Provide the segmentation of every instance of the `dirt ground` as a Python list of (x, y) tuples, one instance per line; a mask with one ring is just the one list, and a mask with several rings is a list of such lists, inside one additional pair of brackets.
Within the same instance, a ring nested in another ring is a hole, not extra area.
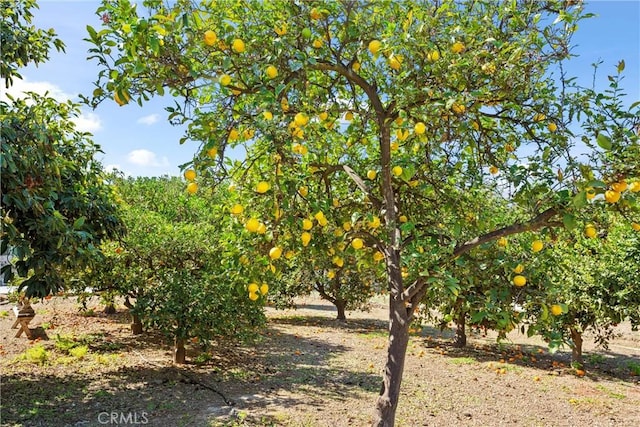
[[(128, 314), (122, 306), (115, 315), (103, 315), (97, 300), (89, 302), (93, 313), (81, 314), (74, 298), (57, 297), (34, 305), (37, 315), (32, 324), (41, 339), (14, 338), (12, 304), (0, 300), (0, 322), (1, 426), (92, 426), (133, 424), (168, 427), (183, 426), (369, 426), (380, 383), (386, 348), (386, 311), (383, 299), (374, 303), (371, 312), (350, 312), (346, 325), (335, 321), (333, 307), (315, 298), (302, 299), (297, 310), (277, 311), (267, 308), (269, 320), (260, 340), (251, 346), (219, 348), (209, 356), (188, 350), (189, 363), (181, 368), (171, 364), (172, 349), (153, 334), (135, 337), (130, 334)], [(448, 345), (452, 333), (428, 327), (415, 331), (410, 342), (396, 426), (640, 426), (640, 377), (631, 374), (640, 366), (640, 334), (623, 325), (608, 351), (595, 350), (591, 341), (585, 342), (587, 375), (579, 378), (569, 366), (569, 352), (548, 354), (543, 343), (514, 333), (509, 342), (497, 346), (493, 337), (470, 337), (468, 349), (455, 349)], [(85, 344), (86, 350), (64, 352), (64, 343), (77, 347)]]

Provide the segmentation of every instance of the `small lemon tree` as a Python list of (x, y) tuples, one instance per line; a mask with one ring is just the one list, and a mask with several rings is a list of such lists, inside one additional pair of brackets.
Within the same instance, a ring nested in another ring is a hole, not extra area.
[[(357, 195), (360, 201), (353, 209), (352, 228), (357, 231), (375, 223), (379, 232), (370, 236), (366, 245), (377, 248), (384, 257), (389, 305), (389, 342), (380, 395), (376, 404), (374, 426), (393, 426), (398, 403), (410, 326), (416, 310), (435, 279), (447, 282), (456, 259), (477, 247), (504, 236), (556, 226), (583, 206), (591, 179), (603, 179), (607, 184), (637, 177), (637, 172), (611, 159), (637, 159), (637, 135), (632, 131), (637, 115), (618, 108), (609, 116), (592, 112), (609, 108), (598, 104), (597, 94), (572, 85), (570, 78), (551, 79), (550, 75), (569, 57), (571, 36), (586, 13), (581, 5), (561, 1), (539, 2), (449, 1), (420, 5), (409, 2), (179, 2), (170, 5), (149, 1), (149, 13), (143, 16), (130, 1), (106, 2), (97, 10), (103, 21), (101, 29), (87, 28), (91, 57), (101, 65), (95, 92), (87, 102), (96, 106), (106, 99), (143, 104), (151, 95), (169, 93), (180, 101), (167, 108), (170, 120), (189, 124), (184, 140), (198, 141), (193, 166), (199, 174), (187, 191), (197, 191), (197, 182), (209, 174), (228, 176), (239, 182), (254, 171), (269, 175), (271, 209), (283, 209), (285, 222), (256, 217), (249, 228), (265, 228), (255, 243), (269, 244), (269, 239), (300, 221), (285, 215), (299, 183), (319, 173), (328, 188), (339, 188), (341, 193)], [(520, 221), (495, 223), (492, 229), (469, 225), (460, 197), (478, 186), (495, 193), (523, 212)], [(575, 156), (574, 145), (581, 138), (605, 151), (608, 155), (585, 160)], [(245, 144), (248, 155), (236, 161), (225, 162), (227, 148)], [(331, 208), (325, 196), (312, 199), (310, 211), (327, 213)], [(308, 235), (291, 250), (304, 255)], [(215, 149), (220, 157), (212, 163), (204, 154)], [(420, 212), (434, 213), (427, 222), (420, 219)], [(378, 173), (375, 182), (366, 180), (370, 170)], [(625, 195), (621, 199), (630, 205), (636, 202)], [(262, 267), (254, 269), (256, 275), (266, 273)], [(558, 181), (558, 168), (566, 178)]]

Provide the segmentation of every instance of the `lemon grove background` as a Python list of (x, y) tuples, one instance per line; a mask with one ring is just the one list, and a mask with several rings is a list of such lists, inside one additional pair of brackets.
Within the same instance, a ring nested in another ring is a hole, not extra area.
[[(155, 98), (141, 108), (132, 103), (120, 108), (115, 101), (101, 104), (94, 112), (86, 107), (77, 122), (80, 129), (93, 133), (95, 142), (101, 146), (104, 153), (99, 159), (106, 169), (116, 168), (131, 176), (180, 175), (179, 165), (191, 160), (195, 147), (182, 146), (177, 142), (183, 134), (183, 128), (169, 124), (163, 107), (170, 104), (167, 99)], [(22, 71), (23, 81), (16, 80), (10, 91), (13, 95), (22, 91), (47, 92), (58, 100), (69, 99), (78, 100), (78, 93), (89, 95), (93, 89), (93, 83), (97, 70), (96, 64), (86, 60), (89, 44), (82, 39), (87, 37), (86, 25), (99, 27), (101, 18), (94, 13), (100, 2), (89, 0), (39, 0), (39, 9), (34, 11), (34, 24), (41, 28), (54, 28), (66, 45), (66, 52), (51, 52), (51, 59), (38, 67), (30, 66)], [(574, 37), (574, 54), (579, 56), (569, 61), (568, 74), (579, 76), (581, 84), (590, 85), (593, 73), (592, 63), (600, 58), (599, 75), (613, 74), (618, 61), (624, 59), (626, 64), (625, 75), (630, 76), (640, 76), (640, 0), (603, 0), (586, 2), (586, 10), (598, 16), (581, 22), (581, 27)], [(624, 81), (629, 105), (640, 98), (640, 79), (628, 78)], [(230, 155), (242, 156), (240, 149)], [(599, 78), (599, 84), (605, 84), (605, 79)], [(144, 10), (140, 3), (139, 10)]]

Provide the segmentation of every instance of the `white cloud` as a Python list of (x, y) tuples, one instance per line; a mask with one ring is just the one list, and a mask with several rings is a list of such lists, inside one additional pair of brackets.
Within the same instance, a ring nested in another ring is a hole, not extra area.
[(152, 125), (158, 121), (159, 119), (159, 115), (157, 114), (153, 114), (145, 116), (144, 116), (138, 119), (137, 123), (148, 125)]
[[(24, 98), (26, 92), (34, 92), (41, 95), (45, 94), (59, 102), (65, 102), (75, 97), (65, 92), (59, 87), (49, 82), (45, 81), (32, 82), (25, 79), (14, 79), (11, 87), (0, 93), (0, 100), (8, 101), (5, 94), (9, 94), (15, 98)], [(81, 112), (78, 117), (71, 119), (76, 125), (77, 130), (84, 132), (96, 132), (102, 128), (102, 124), (98, 115), (92, 112)]]
[(161, 159), (158, 159), (155, 153), (151, 151), (143, 149), (139, 149), (130, 152), (127, 157), (128, 162), (137, 165), (141, 166), (154, 167), (167, 167), (170, 165), (168, 160), (165, 156)]

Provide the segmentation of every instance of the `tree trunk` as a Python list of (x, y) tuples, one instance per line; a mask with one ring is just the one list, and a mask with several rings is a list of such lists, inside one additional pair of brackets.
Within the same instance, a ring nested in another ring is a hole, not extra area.
[(383, 375), (383, 382), (379, 397), (376, 404), (376, 412), (372, 427), (393, 427), (395, 423), (395, 415), (398, 403), (407, 347), (409, 339), (409, 328), (410, 324), (406, 307), (404, 301), (400, 298), (395, 298), (390, 295), (389, 310), (390, 321), (389, 326), (389, 341), (387, 359)]
[(466, 330), (465, 326), (466, 320), (466, 313), (461, 312), (456, 319), (456, 332), (453, 345), (454, 347), (461, 348), (465, 347), (467, 342)]
[(186, 361), (186, 351), (184, 345), (184, 340), (176, 338), (175, 340), (174, 357), (174, 363), (179, 364), (184, 364)]
[(140, 318), (138, 315), (132, 314), (131, 317), (132, 317), (131, 330), (133, 335), (143, 334), (143, 326)]
[(582, 350), (582, 345), (583, 341), (582, 337), (582, 333), (576, 329), (572, 327), (570, 328), (571, 336), (573, 344), (572, 349), (572, 362), (580, 365), (581, 369), (583, 365)]
[(346, 304), (344, 300), (340, 299), (336, 299), (334, 305), (336, 306), (337, 310), (337, 320), (339, 321), (346, 322), (346, 317), (345, 308)]
[(109, 315), (113, 314), (116, 314), (116, 308), (114, 303), (107, 303), (105, 306), (103, 313)]

